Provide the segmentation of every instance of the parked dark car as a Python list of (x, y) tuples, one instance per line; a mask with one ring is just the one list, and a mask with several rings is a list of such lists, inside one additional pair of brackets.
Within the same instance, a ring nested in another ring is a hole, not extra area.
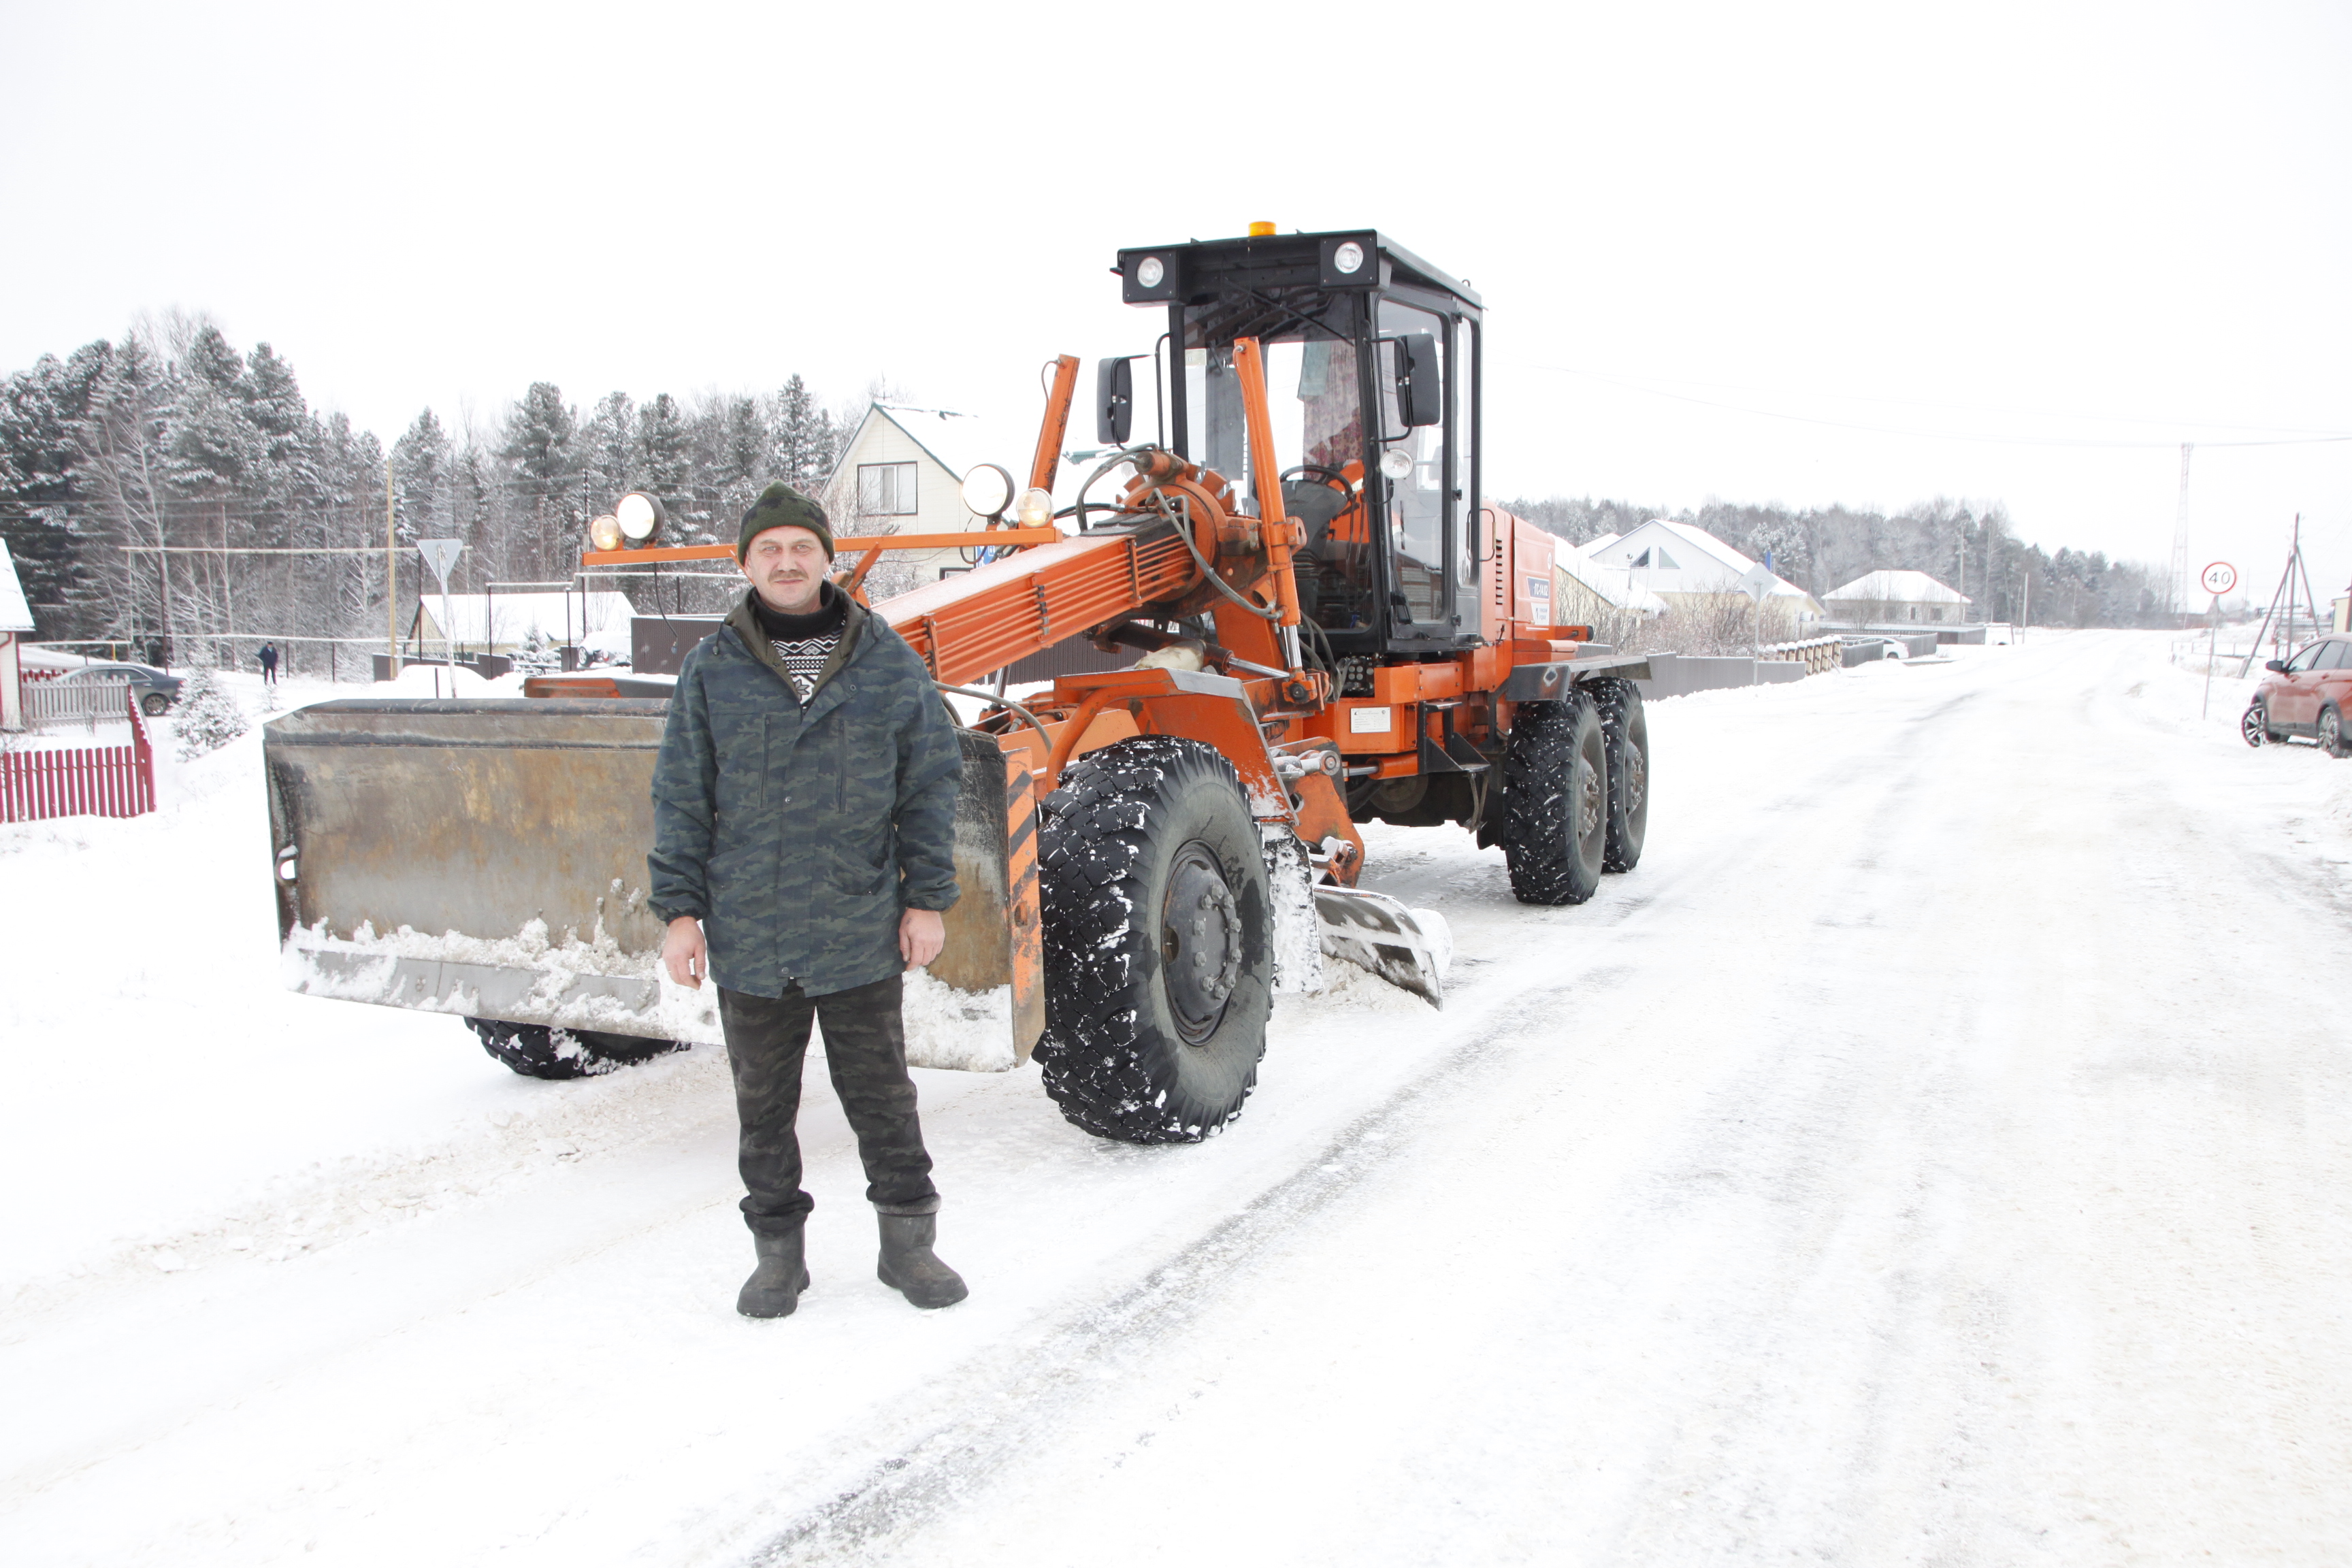
[(2257, 746), (2299, 736), (2315, 740), (2334, 758), (2352, 754), (2352, 741), (2347, 735), (2347, 713), (2352, 711), (2352, 634), (2332, 634), (2313, 642), (2286, 660), (2272, 659), (2265, 664), (2269, 672), (2242, 720), (2242, 733), (2249, 745)]
[(126, 680), (138, 691), (141, 707), (150, 717), (162, 715), (177, 701), (182, 686), (182, 679), (145, 665), (124, 663), (109, 663), (86, 666), (68, 672), (58, 679), (73, 682)]

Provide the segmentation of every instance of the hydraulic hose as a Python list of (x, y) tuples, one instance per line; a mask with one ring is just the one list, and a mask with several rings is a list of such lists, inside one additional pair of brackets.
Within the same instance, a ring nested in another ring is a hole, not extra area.
[(1053, 744), (1052, 738), (1040, 721), (1024, 706), (997, 693), (983, 689), (935, 682), (936, 688), (943, 692), (962, 695), (984, 700), (1013, 713), (1036, 731), (1048, 757), (1052, 755)]

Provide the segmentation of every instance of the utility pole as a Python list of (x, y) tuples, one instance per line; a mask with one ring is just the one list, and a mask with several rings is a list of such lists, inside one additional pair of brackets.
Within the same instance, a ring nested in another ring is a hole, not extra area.
[(2185, 618), (2190, 599), (2188, 590), (2189, 577), (2189, 550), (2188, 516), (2190, 463), (2193, 444), (2182, 443), (2180, 452), (2178, 501), (2171, 577), (2173, 605), (2176, 614)]
[(386, 578), (388, 667), (391, 677), (396, 680), (400, 672), (398, 637), (396, 621), (396, 551), (394, 536), (394, 482), (389, 450), (385, 458)]

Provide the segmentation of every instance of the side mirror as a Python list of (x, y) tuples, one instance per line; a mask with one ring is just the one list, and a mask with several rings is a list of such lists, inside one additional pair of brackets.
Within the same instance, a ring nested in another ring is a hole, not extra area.
[(1133, 406), (1132, 362), (1125, 358), (1108, 358), (1098, 362), (1096, 403), (1097, 443), (1123, 447), (1128, 443), (1132, 423)]
[(1407, 428), (1439, 425), (1443, 418), (1442, 383), (1435, 336), (1430, 333), (1406, 333), (1395, 340), (1396, 405)]
[(2266, 661), (2264, 668), (2271, 672), (2285, 673), (2287, 667), (2284, 660), (2277, 658), (2273, 658)]

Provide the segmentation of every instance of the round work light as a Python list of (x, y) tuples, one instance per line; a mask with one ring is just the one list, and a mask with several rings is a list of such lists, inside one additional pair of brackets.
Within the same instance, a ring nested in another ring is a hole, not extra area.
[(1349, 240), (1339, 245), (1333, 252), (1333, 266), (1340, 274), (1352, 274), (1360, 270), (1363, 265), (1365, 258), (1361, 245)]
[(991, 462), (974, 466), (962, 479), (961, 489), (963, 503), (973, 515), (992, 521), (1000, 518), (1012, 503), (1015, 493), (1011, 475), (1003, 468)]
[(1052, 494), (1046, 489), (1034, 487), (1024, 492), (1019, 505), (1018, 521), (1023, 527), (1041, 527), (1049, 525), (1053, 521), (1054, 505)]
[(1144, 289), (1155, 289), (1160, 285), (1167, 274), (1163, 261), (1159, 257), (1146, 257), (1137, 264), (1136, 276), (1138, 284)]
[(593, 518), (588, 528), (588, 536), (593, 548), (600, 552), (618, 551), (623, 547), (624, 538), (617, 519), (609, 513)]
[(1382, 453), (1379, 465), (1381, 471), (1391, 479), (1402, 479), (1412, 472), (1414, 460), (1409, 449), (1401, 446), (1391, 447)]
[(658, 533), (666, 519), (665, 510), (656, 498), (644, 492), (629, 492), (615, 505), (614, 515), (620, 531), (631, 546), (643, 546), (650, 542)]

